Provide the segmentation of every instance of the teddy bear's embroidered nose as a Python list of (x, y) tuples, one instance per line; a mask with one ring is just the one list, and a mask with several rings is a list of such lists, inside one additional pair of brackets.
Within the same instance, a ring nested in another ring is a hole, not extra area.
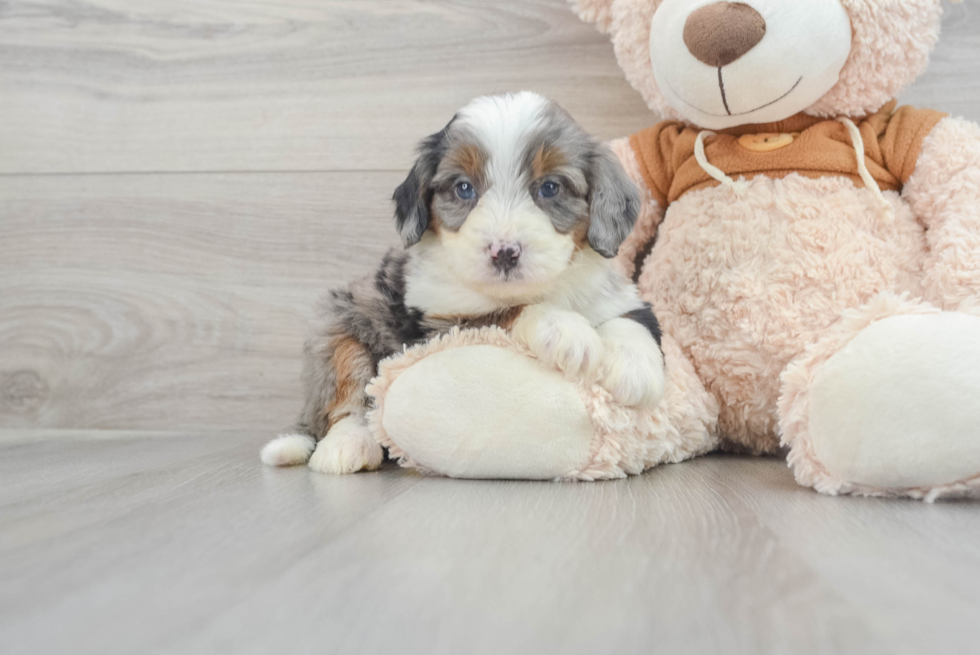
[(762, 16), (752, 7), (744, 3), (716, 2), (694, 11), (687, 19), (683, 34), (684, 41), (688, 49), (698, 60), (712, 67), (721, 68), (737, 60), (748, 52), (762, 40), (766, 33), (766, 23)]

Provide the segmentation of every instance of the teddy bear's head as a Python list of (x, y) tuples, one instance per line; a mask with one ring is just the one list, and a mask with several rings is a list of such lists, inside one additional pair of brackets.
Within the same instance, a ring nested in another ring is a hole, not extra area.
[(667, 118), (680, 119), (710, 129), (779, 121), (801, 112), (820, 117), (862, 116), (877, 110), (923, 72), (940, 30), (941, 0), (742, 0), (733, 3), (710, 0), (571, 0), (580, 16), (611, 35), (620, 66), (651, 108)]

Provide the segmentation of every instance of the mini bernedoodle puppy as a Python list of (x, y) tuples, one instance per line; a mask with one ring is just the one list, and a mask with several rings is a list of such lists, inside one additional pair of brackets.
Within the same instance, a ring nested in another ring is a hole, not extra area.
[(343, 473), (377, 469), (383, 459), (382, 449), (374, 440), (364, 417), (370, 405), (364, 390), (383, 359), (453, 328), (495, 325), (508, 330), (542, 361), (572, 375), (594, 380), (625, 406), (656, 405), (664, 391), (664, 366), (658, 325), (649, 305), (640, 300), (635, 286), (611, 266), (610, 259), (631, 230), (640, 207), (639, 193), (609, 149), (589, 135), (557, 104), (533, 93), (522, 93), (478, 98), (459, 111), (446, 128), (422, 141), (419, 159), (394, 194), (397, 227), (407, 250), (388, 252), (375, 274), (326, 296), (305, 351), (305, 405), (297, 434), (281, 436), (262, 449), (262, 460), (273, 467), (305, 463), (318, 472)]

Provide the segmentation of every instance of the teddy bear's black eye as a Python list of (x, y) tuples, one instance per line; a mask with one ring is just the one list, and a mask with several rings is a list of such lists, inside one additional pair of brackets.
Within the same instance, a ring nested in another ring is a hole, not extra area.
[(538, 193), (539, 197), (547, 199), (555, 197), (559, 192), (561, 187), (558, 183), (551, 181), (547, 181), (539, 187)]
[(455, 186), (456, 196), (462, 200), (471, 200), (475, 197), (476, 193), (475, 189), (472, 184), (466, 181), (460, 181)]

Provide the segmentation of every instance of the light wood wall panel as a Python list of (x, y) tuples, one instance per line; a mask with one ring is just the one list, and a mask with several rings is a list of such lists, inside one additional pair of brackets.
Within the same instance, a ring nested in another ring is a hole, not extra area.
[(396, 173), (338, 173), (48, 176), (0, 178), (0, 316), (0, 427), (163, 429), (201, 427), (287, 427), (299, 408), (300, 350), (308, 318), (317, 297), (328, 288), (368, 272), (387, 248), (398, 245), (388, 198), (400, 178)]
[(556, 98), (596, 132), (611, 138), (646, 125), (650, 112), (622, 78), (607, 39), (577, 19), (562, 0), (447, 1), (379, 0), (255, 0), (109, 0), (45, 1), (16, 0), (0, 13), (0, 113), (0, 172), (304, 170), (404, 169), (416, 140), (443, 127), (459, 106), (478, 94), (531, 88)]
[[(640, 129), (656, 119), (623, 79), (607, 38), (577, 19), (563, 0), (423, 1), (405, 0), (259, 0), (247, 3), (223, 0), (9, 0), (0, 13), (0, 172), (117, 172), (271, 170), (400, 170), (409, 163), (411, 147), (419, 138), (440, 128), (460, 105), (477, 94), (530, 88), (555, 98), (598, 135), (609, 138)], [(907, 94), (907, 99), (980, 119), (980, 89), (980, 0), (948, 7), (943, 38), (930, 73)]]
[[(607, 38), (576, 19), (563, 0), (440, 1), (386, 0), (10, 0), (0, 3), (0, 427), (167, 429), (256, 427), (267, 431), (287, 426), (299, 405), (300, 346), (314, 299), (325, 289), (368, 271), (383, 251), (397, 242), (390, 224), (390, 194), (410, 163), (415, 141), (438, 128), (474, 94), (530, 88), (557, 98), (593, 132), (611, 139), (657, 120), (623, 78)], [(947, 10), (944, 36), (929, 71), (903, 99), (980, 120), (980, 0), (968, 0)]]

